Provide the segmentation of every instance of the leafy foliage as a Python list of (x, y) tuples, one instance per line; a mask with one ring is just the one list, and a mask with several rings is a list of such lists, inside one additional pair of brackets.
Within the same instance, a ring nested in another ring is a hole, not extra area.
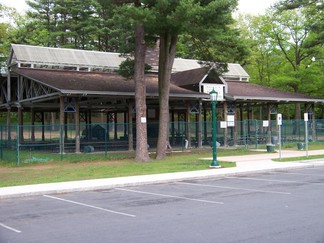
[[(118, 72), (118, 74), (126, 78), (127, 79), (132, 79), (134, 76), (135, 71), (134, 68), (135, 64), (135, 60), (133, 59), (127, 58), (126, 60), (121, 63), (117, 72)], [(145, 65), (145, 72), (149, 72), (152, 68), (150, 65), (146, 64)]]
[(6, 62), (9, 54), (10, 48), (11, 43), (15, 43), (17, 42), (17, 38), (16, 33), (17, 25), (21, 23), (25, 20), (23, 16), (22, 16), (13, 8), (7, 7), (4, 5), (0, 3), (0, 15), (1, 19), (0, 26), (0, 66), (1, 72), (4, 72), (6, 67)]
[(263, 16), (249, 17), (240, 22), (240, 28), (244, 30), (249, 40), (250, 49), (252, 54), (249, 59), (248, 71), (252, 77), (251, 80), (262, 84), (294, 92), (301, 92), (314, 95), (315, 93), (320, 97), (324, 97), (324, 93), (314, 92), (315, 87), (322, 87), (319, 81), (323, 73), (319, 72), (318, 65), (313, 65), (311, 60), (313, 56), (321, 55), (323, 42), (315, 45), (314, 39), (316, 34), (312, 30), (312, 26), (306, 13), (308, 12), (293, 9), (295, 10), (275, 11), (271, 12)]

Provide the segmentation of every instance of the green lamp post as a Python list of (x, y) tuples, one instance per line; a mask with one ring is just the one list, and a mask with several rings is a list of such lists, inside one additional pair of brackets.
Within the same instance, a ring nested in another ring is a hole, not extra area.
[(216, 106), (217, 98), (218, 94), (214, 89), (208, 94), (210, 94), (210, 98), (212, 105), (212, 131), (213, 149), (213, 158), (212, 162), (210, 166), (212, 168), (218, 168), (220, 167), (218, 162), (217, 159), (217, 143), (216, 138), (217, 134), (217, 130)]

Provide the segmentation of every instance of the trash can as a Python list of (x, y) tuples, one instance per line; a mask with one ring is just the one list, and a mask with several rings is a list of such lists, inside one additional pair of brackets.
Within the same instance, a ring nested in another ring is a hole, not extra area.
[(278, 144), (278, 136), (272, 136), (271, 139), (271, 143), (274, 144)]
[(275, 145), (273, 144), (268, 144), (266, 145), (267, 151), (268, 152), (274, 152), (275, 149)]
[(95, 151), (93, 150), (95, 150), (93, 146), (87, 145), (89, 146), (84, 146), (84, 152), (86, 153), (90, 153)]
[(304, 150), (305, 148), (305, 143), (301, 142), (297, 143), (297, 146), (298, 150)]

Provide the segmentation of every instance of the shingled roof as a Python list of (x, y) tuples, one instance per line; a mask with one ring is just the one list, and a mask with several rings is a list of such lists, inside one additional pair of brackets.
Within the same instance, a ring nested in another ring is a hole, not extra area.
[[(125, 79), (114, 72), (95, 72), (96, 68), (102, 68), (102, 71), (116, 69), (124, 58), (117, 53), (111, 53), (70, 49), (42, 47), (12, 44), (12, 50), (8, 65), (18, 65), (14, 72), (44, 85), (64, 94), (76, 94), (120, 96), (134, 96), (134, 81)], [(224, 96), (226, 100), (258, 101), (285, 102), (324, 102), (324, 99), (319, 99), (301, 94), (278, 90), (271, 88), (247, 82), (249, 77), (243, 68), (238, 64), (228, 64), (228, 71), (218, 78), (208, 76), (208, 70), (200, 65), (197, 60), (179, 59), (175, 59), (173, 70), (175, 72), (171, 77), (170, 98), (178, 98), (201, 99), (208, 98), (208, 94), (199, 93), (199, 83), (216, 83), (225, 85), (225, 92)], [(153, 97), (158, 97), (158, 87), (157, 76), (154, 74), (146, 75), (147, 95)], [(76, 67), (75, 71), (64, 70), (65, 67)], [(55, 69), (56, 65), (61, 66), (61, 69)], [(43, 66), (46, 68), (37, 69)], [(242, 80), (240, 81), (230, 81), (232, 80)]]
[[(319, 102), (324, 103), (324, 99), (319, 99), (309, 96), (303, 94), (285, 91), (280, 90), (256, 84), (251, 83), (246, 81), (242, 81), (230, 80), (228, 77), (224, 76), (223, 81), (226, 86), (225, 100), (247, 101), (260, 102), (265, 101), (276, 102), (276, 103), (280, 102), (284, 103), (289, 102)], [(171, 82), (176, 85), (191, 90), (198, 91), (198, 87), (200, 82), (205, 83), (217, 83), (221, 84), (223, 82), (218, 78), (208, 78), (208, 70), (205, 68), (198, 68), (191, 70), (185, 71), (172, 74)]]
[(204, 68), (198, 68), (181, 72), (173, 73), (171, 76), (171, 82), (176, 85), (181, 86), (194, 85), (198, 83), (202, 80), (203, 80), (206, 75), (207, 75), (208, 69), (203, 67)]
[(233, 81), (227, 81), (228, 89), (228, 93), (224, 95), (227, 100), (234, 100), (257, 101), (263, 101), (286, 102), (323, 102), (324, 104), (324, 99), (319, 99), (302, 94), (298, 93), (291, 92), (279, 90), (276, 89), (247, 82)]
[(208, 67), (202, 67), (196, 69), (188, 70), (181, 72), (173, 73), (171, 76), (171, 81), (172, 83), (182, 87), (191, 85), (195, 85), (202, 81), (204, 81), (204, 83), (222, 83), (222, 82), (218, 76), (216, 77), (210, 78), (208, 74), (210, 68)]
[[(25, 77), (65, 94), (99, 95), (120, 96), (134, 96), (135, 87), (134, 80), (127, 80), (116, 73), (112, 72), (85, 72), (77, 71), (55, 70), (28, 68), (17, 68), (14, 72)], [(196, 92), (179, 87), (171, 83), (170, 90), (170, 97), (177, 98), (208, 98), (208, 94), (200, 94)], [(150, 74), (145, 76), (146, 82), (147, 96), (156, 97), (158, 96), (158, 79), (156, 74)]]

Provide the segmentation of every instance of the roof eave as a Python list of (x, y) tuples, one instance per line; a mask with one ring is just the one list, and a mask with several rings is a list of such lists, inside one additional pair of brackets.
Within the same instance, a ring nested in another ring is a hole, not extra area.
[[(61, 92), (64, 95), (68, 95), (66, 96), (73, 95), (91, 96), (95, 95), (108, 96), (106, 95), (113, 96), (123, 96), (134, 97), (136, 93), (132, 92), (125, 92), (105, 91), (94, 91), (74, 90), (66, 90), (62, 89)], [(169, 97), (174, 98), (187, 98), (204, 99), (209, 97), (209, 95), (203, 94), (184, 94), (170, 93)], [(157, 97), (160, 95), (157, 93), (146, 93), (146, 97)]]
[(233, 100), (251, 100), (258, 101), (256, 100), (265, 101), (269, 101), (279, 103), (295, 102), (296, 103), (301, 102), (320, 103), (324, 103), (324, 99), (320, 99), (314, 98), (315, 99), (309, 98), (280, 98), (280, 99), (272, 97), (264, 97), (246, 96), (235, 96), (225, 95), (226, 99)]

